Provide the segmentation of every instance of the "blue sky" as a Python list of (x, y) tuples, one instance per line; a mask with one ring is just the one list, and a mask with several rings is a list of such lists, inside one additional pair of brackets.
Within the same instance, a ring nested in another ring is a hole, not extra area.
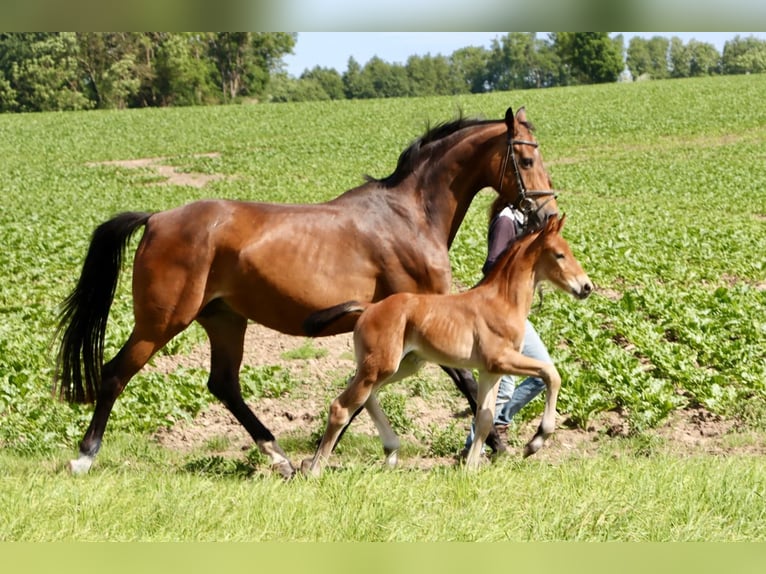
[[(492, 40), (507, 32), (299, 32), (294, 54), (284, 57), (287, 71), (290, 75), (297, 77), (305, 70), (318, 66), (335, 69), (342, 74), (346, 70), (349, 57), (353, 56), (359, 64), (363, 65), (375, 55), (389, 63), (405, 63), (410, 55), (440, 54), (448, 56), (457, 49), (468, 46), (478, 46), (490, 48)], [(648, 38), (657, 35), (667, 37), (678, 36), (686, 43), (691, 39), (711, 43), (721, 52), (726, 41), (738, 35), (745, 37), (753, 35), (766, 40), (766, 32), (622, 32), (627, 46), (630, 37), (636, 35)]]

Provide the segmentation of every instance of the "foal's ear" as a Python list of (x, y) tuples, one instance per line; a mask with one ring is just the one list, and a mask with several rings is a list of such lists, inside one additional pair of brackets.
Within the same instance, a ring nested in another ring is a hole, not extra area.
[(558, 226), (557, 230), (560, 234), (562, 228), (563, 228), (565, 220), (566, 220), (566, 214), (564, 213), (558, 221)]
[(558, 232), (560, 229), (560, 219), (554, 215), (547, 218), (543, 227), (543, 235), (559, 233)]

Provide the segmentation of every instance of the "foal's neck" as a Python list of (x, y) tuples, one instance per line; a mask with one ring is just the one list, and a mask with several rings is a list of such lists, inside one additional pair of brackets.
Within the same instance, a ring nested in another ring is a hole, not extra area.
[(509, 307), (508, 313), (514, 312), (522, 315), (526, 318), (531, 308), (534, 297), (534, 291), (537, 283), (536, 266), (540, 253), (531, 251), (535, 246), (531, 240), (521, 239), (522, 243), (503, 255), (497, 265), (498, 269), (493, 269), (485, 283), (490, 288), (494, 290), (495, 298)]

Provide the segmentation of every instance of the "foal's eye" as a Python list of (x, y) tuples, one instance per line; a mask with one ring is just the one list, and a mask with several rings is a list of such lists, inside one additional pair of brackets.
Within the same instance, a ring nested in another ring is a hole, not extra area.
[(565, 258), (565, 254), (560, 252), (555, 253), (555, 257), (557, 260), (561, 260)]

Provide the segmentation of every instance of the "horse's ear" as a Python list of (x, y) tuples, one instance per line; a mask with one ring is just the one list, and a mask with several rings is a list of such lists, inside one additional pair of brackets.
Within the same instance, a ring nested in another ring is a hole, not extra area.
[(507, 126), (509, 132), (513, 133), (514, 119), (514, 114), (512, 108), (513, 107), (509, 107), (506, 112), (505, 117), (505, 122)]
[(527, 119), (526, 114), (525, 107), (522, 106), (517, 112), (515, 117), (518, 122), (523, 123), (527, 123)]
[(558, 230), (557, 228), (558, 233), (560, 233), (562, 228), (563, 228), (565, 220), (566, 220), (566, 214), (564, 213), (558, 221)]

